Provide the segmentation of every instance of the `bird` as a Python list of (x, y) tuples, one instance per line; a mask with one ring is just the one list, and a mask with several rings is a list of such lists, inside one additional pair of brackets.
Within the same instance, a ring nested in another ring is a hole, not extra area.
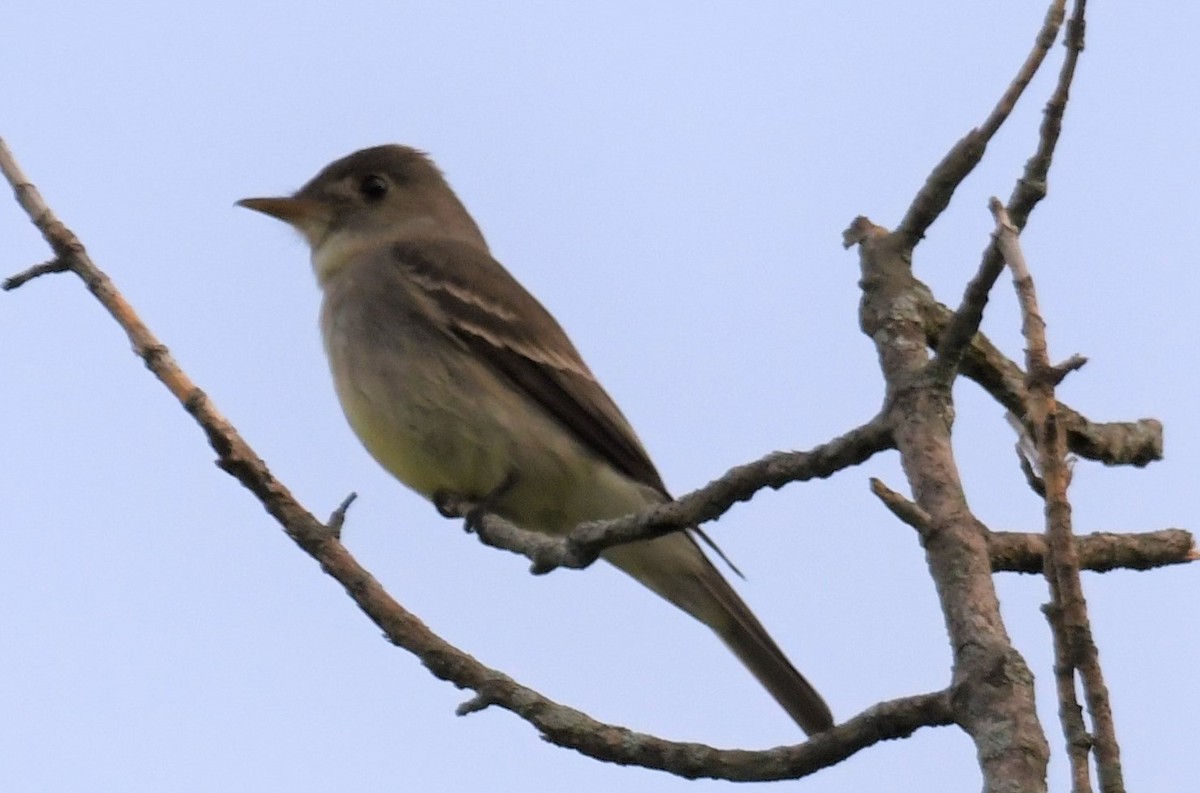
[[(428, 154), (406, 145), (383, 145), (357, 151), (328, 165), (291, 196), (243, 199), (237, 204), (287, 222), (306, 239), (322, 297), (320, 327), (335, 390), (351, 428), (374, 459), (403, 484), (436, 504), (450, 495), (467, 499), (526, 529), (561, 536), (582, 522), (615, 518), (672, 500), (663, 480), (627, 419), (597, 380), (557, 320), (492, 255), (481, 230)], [(605, 549), (601, 557), (711, 629), (806, 733), (813, 735), (833, 727), (833, 716), (821, 696), (791, 662), (701, 548), (692, 529)]]

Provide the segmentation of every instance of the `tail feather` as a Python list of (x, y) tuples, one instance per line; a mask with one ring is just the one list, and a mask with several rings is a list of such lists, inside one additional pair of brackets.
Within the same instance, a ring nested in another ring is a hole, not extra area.
[(792, 718), (807, 734), (811, 735), (831, 728), (834, 722), (830, 709), (816, 690), (788, 659), (747, 606), (714, 568), (714, 575), (701, 577), (700, 582), (725, 609), (728, 618), (723, 625), (709, 625)]
[(805, 732), (811, 735), (833, 727), (832, 713), (813, 686), (798, 672), (747, 606), (703, 553), (690, 534), (678, 532), (654, 540), (637, 542), (609, 549), (602, 555), (610, 562), (712, 629)]

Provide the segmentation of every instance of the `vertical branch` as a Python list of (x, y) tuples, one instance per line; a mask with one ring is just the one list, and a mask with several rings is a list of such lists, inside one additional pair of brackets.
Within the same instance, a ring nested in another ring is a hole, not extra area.
[(1054, 656), (1054, 677), (1059, 706), (1058, 710), (1065, 740), (1070, 769), (1072, 793), (1089, 793), (1092, 789), (1090, 775), (1089, 756), (1093, 743), (1083, 717), (1083, 712), (1076, 695), (1075, 670), (1068, 660), (1071, 654), (1071, 650), (1066, 639), (1067, 630), (1060, 605), (1062, 593), (1050, 568), (1052, 556), (1048, 554), (1043, 560), (1043, 573), (1048, 578), (1052, 601), (1044, 606), (1043, 610), (1051, 627)]
[(844, 234), (844, 243), (859, 245), (863, 295), (860, 307), (860, 325), (876, 346), (887, 389), (888, 416), (918, 513), (928, 517), (928, 528), (920, 534), (931, 576), (935, 583), (953, 653), (954, 717), (975, 742), (986, 791), (1044, 791), (1049, 748), (1036, 715), (1032, 673), (1006, 633), (995, 588), (985, 526), (970, 512), (954, 458), (951, 437), (954, 413), (950, 383), (932, 374), (916, 292), (919, 284), (912, 276), (904, 238), (859, 217)]
[(1045, 334), (1045, 322), (1038, 307), (1034, 285), (1019, 245), (1017, 231), (1002, 202), (993, 197), (990, 207), (998, 225), (994, 235), (999, 249), (1012, 272), (1022, 315), (1022, 330), (1027, 344), (1027, 415), (1034, 434), (1044, 484), (1047, 545), (1045, 570), (1052, 594), (1048, 614), (1055, 637), (1056, 667), (1062, 720), (1070, 754), (1075, 791), (1091, 790), (1087, 767), (1086, 734), (1081, 736), (1082, 726), (1074, 691), (1074, 670), (1078, 670), (1083, 681), (1085, 697), (1095, 733), (1094, 744), (1101, 790), (1110, 793), (1124, 790), (1118, 749), (1107, 689), (1100, 668), (1079, 573), (1079, 559), (1071, 522), (1071, 509), (1067, 494), (1071, 474), (1066, 455), (1065, 435), (1058, 419), (1055, 386), (1072, 370), (1083, 364), (1079, 357), (1059, 366), (1050, 365)]

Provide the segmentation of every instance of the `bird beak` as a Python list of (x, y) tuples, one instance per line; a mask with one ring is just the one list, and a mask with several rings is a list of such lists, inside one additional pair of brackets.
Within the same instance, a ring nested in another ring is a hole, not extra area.
[(260, 212), (285, 222), (300, 232), (312, 248), (316, 249), (322, 242), (328, 233), (333, 219), (331, 209), (325, 204), (308, 198), (292, 197), (266, 197), (262, 198), (248, 198), (237, 201), (236, 205)]
[(283, 221), (303, 231), (326, 223), (328, 219), (327, 210), (321, 203), (309, 199), (292, 197), (265, 197), (263, 198), (248, 198), (237, 201), (236, 205), (260, 212)]

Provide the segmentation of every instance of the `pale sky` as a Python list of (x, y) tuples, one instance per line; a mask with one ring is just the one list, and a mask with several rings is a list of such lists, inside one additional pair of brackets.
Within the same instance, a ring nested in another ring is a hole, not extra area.
[[(316, 328), (318, 293), (301, 240), (279, 224), (232, 206), (237, 198), (294, 190), (327, 162), (364, 146), (400, 141), (429, 151), (481, 225), (497, 257), (554, 312), (643, 438), (670, 487), (683, 493), (774, 449), (808, 449), (871, 417), (883, 399), (874, 348), (858, 327), (857, 255), (840, 248), (840, 233), (857, 213), (891, 227), (950, 144), (983, 120), (1029, 50), (1045, 3), (638, 3), (302, 2), (15, 4), (5, 12), (0, 64), (0, 133), (40, 191), (185, 368), (309, 510), (324, 516), (352, 489), (360, 494), (344, 529), (346, 546), (404, 604), (455, 645), (557, 700), (635, 730), (725, 747), (762, 748), (799, 741), (797, 728), (709, 632), (607, 567), (533, 578), (519, 558), (484, 547), (384, 473), (358, 445), (335, 402)], [(544, 743), (526, 723), (498, 709), (456, 718), (461, 693), (394, 648), (236, 482), (217, 469), (201, 432), (129, 351), (127, 340), (76, 278), (52, 275), (0, 297), (0, 466), (6, 544), (0, 562), (0, 789), (8, 791), (671, 791), (733, 789), (594, 761)], [(1084, 353), (1091, 362), (1060, 389), (1063, 400), (1097, 421), (1157, 417), (1166, 424), (1166, 459), (1140, 471), (1079, 462), (1072, 489), (1077, 531), (1196, 528), (1195, 481), (1200, 462), (1192, 229), (1200, 174), (1195, 7), (1155, 2), (1091, 5), (1087, 42), (1046, 200), (1022, 239), (1048, 322), (1052, 358)], [(868, 493), (870, 475), (906, 490), (894, 453), (826, 480), (763, 493), (707, 529), (749, 577), (739, 590), (842, 720), (880, 700), (944, 688), (951, 663), (942, 619), (917, 539)], [(1200, 593), (1192, 568), (1084, 577), (1131, 791), (1184, 791), (1194, 753)], [(988, 196), (1008, 196), (1028, 154), (1063, 50), (1056, 45), (1044, 72), (916, 254), (915, 272), (954, 305), (988, 241)], [(1001, 408), (966, 381), (957, 388), (956, 452), (973, 510), (995, 529), (1041, 530), (1041, 503), (1023, 484)], [(836, 767), (772, 790), (970, 791), (979, 785), (973, 745), (954, 727), (867, 749)], [(1054, 753), (1050, 789), (1068, 790), (1040, 577), (997, 577), (1009, 630), (1037, 676), (1040, 713)], [(47, 259), (50, 253), (13, 201), (0, 201), (1, 276)], [(1007, 276), (989, 304), (984, 329), (1013, 357), (1021, 356), (1018, 315)]]

